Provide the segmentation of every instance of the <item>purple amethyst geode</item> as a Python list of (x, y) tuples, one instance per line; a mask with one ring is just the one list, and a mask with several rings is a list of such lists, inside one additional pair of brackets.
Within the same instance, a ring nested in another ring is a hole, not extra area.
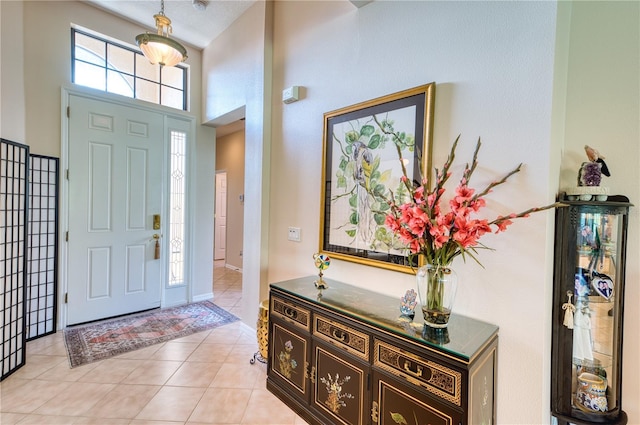
[(599, 186), (601, 182), (602, 176), (601, 168), (601, 164), (596, 162), (587, 162), (583, 163), (579, 173), (579, 186)]

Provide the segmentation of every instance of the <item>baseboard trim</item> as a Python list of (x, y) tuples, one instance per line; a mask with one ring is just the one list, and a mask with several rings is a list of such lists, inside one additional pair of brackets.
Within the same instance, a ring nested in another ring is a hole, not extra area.
[(213, 292), (209, 292), (209, 293), (198, 295), (193, 297), (192, 302), (199, 302), (201, 301), (213, 299), (214, 295)]
[(242, 269), (235, 266), (229, 264), (225, 264), (225, 267), (238, 272), (242, 273)]

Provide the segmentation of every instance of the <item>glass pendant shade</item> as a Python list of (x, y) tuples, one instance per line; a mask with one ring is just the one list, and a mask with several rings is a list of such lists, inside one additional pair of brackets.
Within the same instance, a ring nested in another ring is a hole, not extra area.
[(171, 67), (183, 61), (187, 58), (186, 49), (176, 41), (160, 35), (152, 34), (141, 34), (136, 37), (136, 41), (145, 56), (151, 64)]
[(171, 67), (187, 59), (187, 50), (178, 42), (168, 37), (172, 33), (171, 20), (164, 15), (164, 0), (161, 3), (161, 11), (154, 16), (156, 22), (157, 34), (152, 34), (148, 33), (136, 35), (136, 42), (151, 64)]

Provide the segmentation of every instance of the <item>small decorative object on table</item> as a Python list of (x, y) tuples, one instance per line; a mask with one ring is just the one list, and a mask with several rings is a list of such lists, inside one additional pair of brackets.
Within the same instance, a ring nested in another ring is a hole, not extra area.
[(595, 149), (587, 145), (584, 146), (588, 161), (582, 163), (578, 171), (577, 186), (564, 189), (568, 200), (577, 200), (588, 201), (594, 198), (598, 201), (606, 201), (609, 193), (609, 188), (601, 186), (602, 175), (609, 177), (611, 175), (602, 155)]
[(417, 304), (417, 294), (415, 290), (409, 289), (401, 299), (401, 304), (400, 309), (401, 315), (401, 319), (408, 319), (413, 320), (415, 313), (415, 308)]
[(520, 171), (522, 163), (499, 180), (491, 182), (485, 189), (477, 193), (468, 186), (470, 179), (478, 164), (477, 157), (481, 144), (478, 140), (471, 164), (467, 164), (453, 196), (449, 201), (450, 211), (446, 213), (441, 206), (445, 190), (444, 186), (451, 175), (450, 169), (455, 157), (455, 152), (459, 139), (459, 135), (453, 144), (447, 160), (441, 170), (435, 169), (435, 186), (431, 188), (430, 182), (422, 176), (420, 184), (407, 174), (401, 150), (397, 150), (404, 174), (396, 191), (385, 194), (376, 193), (377, 197), (388, 205), (385, 211), (380, 211), (385, 217), (385, 224), (410, 252), (410, 257), (421, 255), (427, 264), (417, 271), (418, 292), (425, 322), (429, 327), (442, 328), (447, 326), (455, 293), (457, 278), (450, 265), (456, 256), (460, 255), (465, 259), (467, 255), (480, 264), (476, 257), (478, 248), (487, 248), (478, 241), (481, 236), (493, 230), (491, 226), (495, 226), (495, 233), (503, 232), (511, 224), (513, 219), (527, 217), (532, 213), (556, 207), (558, 203), (498, 217), (491, 221), (484, 219), (471, 218), (486, 204), (484, 197), (496, 187), (506, 182), (509, 177)]
[(315, 287), (321, 290), (329, 288), (328, 287), (323, 279), (323, 271), (327, 269), (330, 266), (331, 260), (329, 256), (325, 254), (316, 253), (312, 256), (315, 262), (315, 266), (319, 271), (319, 280), (314, 281)]

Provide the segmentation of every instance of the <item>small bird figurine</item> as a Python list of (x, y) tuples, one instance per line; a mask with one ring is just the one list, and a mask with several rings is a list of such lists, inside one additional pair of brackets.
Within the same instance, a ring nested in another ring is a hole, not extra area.
[(592, 162), (596, 162), (601, 164), (601, 170), (602, 174), (608, 177), (611, 175), (606, 164), (604, 161), (605, 157), (601, 155), (597, 150), (585, 144), (584, 148), (588, 158)]

